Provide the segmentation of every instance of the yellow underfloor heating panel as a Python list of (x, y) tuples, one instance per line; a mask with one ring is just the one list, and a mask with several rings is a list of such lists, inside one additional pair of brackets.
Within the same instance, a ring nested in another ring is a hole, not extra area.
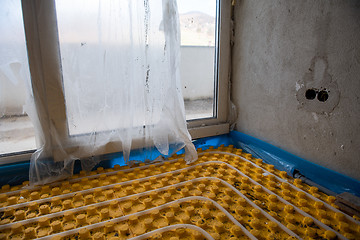
[(212, 148), (205, 150), (198, 149), (199, 160), (187, 166), (182, 155), (177, 155), (168, 161), (148, 164), (142, 163), (132, 167), (121, 167), (117, 165), (112, 169), (99, 168), (89, 174), (82, 172), (69, 180), (35, 188), (26, 188), (27, 182), (20, 186), (3, 186), (0, 195), (0, 239), (95, 239), (167, 239), (171, 240), (184, 239), (360, 239), (360, 224), (356, 219), (339, 211), (334, 203), (335, 197), (324, 194), (315, 187), (311, 187), (293, 178), (258, 159), (231, 146), (222, 146), (216, 149)]

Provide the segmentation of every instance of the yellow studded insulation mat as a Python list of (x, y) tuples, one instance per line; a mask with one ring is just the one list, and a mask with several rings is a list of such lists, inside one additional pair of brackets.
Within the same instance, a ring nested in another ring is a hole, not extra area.
[(216, 149), (198, 150), (199, 160), (187, 166), (181, 154), (166, 161), (148, 164), (142, 163), (131, 168), (116, 166), (112, 169), (99, 168), (88, 175), (83, 171), (69, 180), (39, 187), (29, 188), (27, 181), (21, 186), (3, 186), (0, 195), (0, 239), (158, 239), (344, 239), (360, 239), (360, 223), (355, 219), (339, 211), (334, 203), (335, 197), (327, 195), (303, 183), (298, 179), (293, 179), (284, 172), (276, 170), (273, 165), (269, 165), (231, 146), (222, 146)]

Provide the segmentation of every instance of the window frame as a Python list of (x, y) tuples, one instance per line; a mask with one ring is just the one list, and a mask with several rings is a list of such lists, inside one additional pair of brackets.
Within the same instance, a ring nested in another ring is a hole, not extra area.
[(214, 117), (210, 118), (196, 119), (187, 121), (188, 125), (188, 129), (193, 139), (224, 134), (229, 133), (228, 115), (230, 100), (229, 89), (231, 58), (231, 51), (230, 42), (232, 29), (231, 20), (232, 0), (219, 0), (219, 13), (217, 16), (217, 29), (218, 38), (217, 45), (218, 43), (216, 58), (217, 56), (217, 66), (215, 66), (216, 76), (214, 96), (215, 94), (214, 109)]
[[(55, 137), (50, 131), (45, 131), (38, 141), (40, 145), (44, 142), (50, 143), (51, 149), (47, 149), (46, 152), (53, 155), (55, 160), (60, 155), (61, 149), (57, 145), (59, 138), (61, 142), (70, 145), (66, 117), (66, 111), (61, 69), (60, 52), (55, 5), (55, 0), (49, 0), (45, 1), (37, 0), (22, 0), (22, 8), (29, 63), (30, 72), (35, 105), (39, 118), (40, 124), (46, 129), (56, 129), (59, 135)], [(216, 57), (217, 57), (217, 66), (215, 66), (216, 75), (215, 82), (214, 117), (208, 118), (188, 120), (187, 123), (188, 129), (193, 139), (224, 134), (229, 132), (228, 114), (229, 104), (229, 86), (231, 58), (230, 51), (231, 21), (231, 12), (232, 4), (231, 0), (218, 0), (219, 14), (217, 14), (217, 24), (218, 44)], [(27, 160), (31, 158), (32, 151), (29, 152), (9, 155), (1, 158), (0, 164), (12, 163)], [(94, 154), (99, 155), (121, 151), (116, 143), (108, 143), (105, 148)], [(137, 141), (133, 141), (132, 148), (140, 148), (142, 144), (141, 138)], [(65, 148), (68, 154), (77, 149), (73, 147)], [(80, 157), (88, 157), (85, 153)], [(88, 146), (84, 146), (84, 153)], [(47, 11), (43, 11), (44, 7)]]

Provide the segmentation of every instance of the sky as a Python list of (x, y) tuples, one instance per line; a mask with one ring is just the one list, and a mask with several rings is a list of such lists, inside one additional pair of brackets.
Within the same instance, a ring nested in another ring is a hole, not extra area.
[(216, 0), (177, 0), (178, 9), (180, 14), (189, 12), (193, 11), (197, 11), (205, 13), (211, 16), (215, 17), (216, 9)]

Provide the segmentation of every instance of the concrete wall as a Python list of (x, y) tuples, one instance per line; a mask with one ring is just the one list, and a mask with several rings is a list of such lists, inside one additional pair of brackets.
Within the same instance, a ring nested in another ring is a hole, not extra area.
[(237, 130), (266, 141), (305, 159), (360, 180), (360, 13), (360, 1), (296, 0), (279, 0), (275, 1), (261, 0), (256, 1), (238, 0), (235, 7), (235, 43), (233, 54), (232, 98), (238, 109)]

